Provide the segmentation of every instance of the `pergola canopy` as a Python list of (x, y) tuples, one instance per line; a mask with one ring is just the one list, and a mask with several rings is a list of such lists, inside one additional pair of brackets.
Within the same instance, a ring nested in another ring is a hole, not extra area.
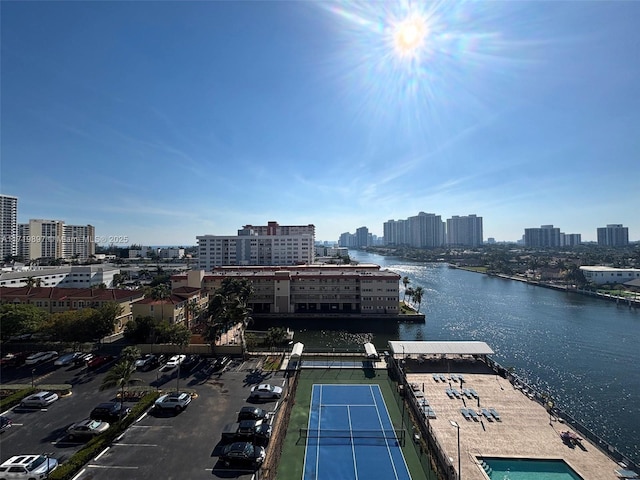
[(364, 346), (365, 352), (367, 357), (370, 358), (378, 358), (378, 354), (376, 350), (374, 345), (371, 343), (365, 343)]
[(298, 342), (293, 345), (293, 348), (291, 354), (291, 359), (299, 359), (302, 353), (305, 345), (300, 342)]
[(487, 343), (479, 341), (451, 341), (447, 342), (435, 341), (389, 341), (390, 348), (393, 355), (411, 356), (420, 355), (490, 355), (494, 353)]

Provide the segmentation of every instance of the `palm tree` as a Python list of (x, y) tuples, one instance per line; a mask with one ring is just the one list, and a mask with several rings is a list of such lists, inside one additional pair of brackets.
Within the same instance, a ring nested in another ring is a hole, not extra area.
[(409, 276), (406, 276), (402, 278), (402, 282), (404, 286), (404, 294), (403, 301), (406, 300), (407, 290), (407, 288), (410, 282), (410, 279), (407, 277)]
[(418, 304), (417, 311), (418, 314), (419, 312), (424, 291), (423, 287), (419, 286), (414, 289), (413, 290), (412, 297), (414, 302)]
[(100, 391), (116, 387), (121, 389), (120, 396), (120, 400), (124, 402), (125, 394), (125, 387), (132, 383), (141, 381), (142, 380), (131, 378), (135, 370), (135, 363), (126, 357), (110, 369), (105, 376), (102, 383), (99, 388)]

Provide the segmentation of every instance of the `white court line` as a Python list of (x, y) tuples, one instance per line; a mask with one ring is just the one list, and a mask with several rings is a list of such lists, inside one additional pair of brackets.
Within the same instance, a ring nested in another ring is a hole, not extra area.
[[(373, 392), (373, 386), (370, 385), (370, 392), (372, 396), (376, 412), (379, 422), (381, 428), (384, 436), (385, 428), (375, 396)], [(389, 440), (386, 440), (385, 442), (390, 461), (393, 469), (395, 478), (398, 479), (398, 474), (389, 443)]]
[(355, 445), (353, 437), (353, 432), (350, 412), (350, 408), (347, 404), (347, 410), (349, 423), (349, 427), (351, 439), (352, 452), (353, 464), (355, 476), (355, 480), (358, 480), (358, 470), (357, 466), (355, 449)]

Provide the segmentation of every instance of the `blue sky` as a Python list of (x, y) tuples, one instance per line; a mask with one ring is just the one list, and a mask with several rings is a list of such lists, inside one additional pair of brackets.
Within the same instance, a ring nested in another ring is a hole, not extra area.
[(147, 244), (195, 244), (196, 234), (233, 235), (244, 224), (315, 224), (318, 240), (336, 240), (340, 233), (366, 225), (373, 234), (382, 235), (383, 222), (426, 212), (448, 217), (473, 213), (484, 217), (484, 235), (499, 240), (519, 240), (525, 228), (553, 224), (566, 233), (581, 233), (583, 240), (595, 240), (597, 227), (616, 222), (629, 227), (630, 240), (640, 240), (640, 2), (631, 2), (265, 2), (1, 2), (1, 192), (19, 197), (19, 221), (52, 217), (73, 224), (94, 224), (97, 236), (127, 236), (131, 242)]

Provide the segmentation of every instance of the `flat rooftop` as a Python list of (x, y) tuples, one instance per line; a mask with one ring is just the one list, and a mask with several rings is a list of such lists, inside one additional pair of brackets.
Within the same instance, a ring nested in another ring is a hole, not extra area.
[[(492, 372), (483, 362), (460, 360), (412, 360), (406, 361), (406, 375), (408, 382), (418, 389), (418, 395), (424, 395), (435, 412), (436, 418), (428, 421), (434, 435), (456, 470), (458, 463), (457, 430), (449, 421), (454, 420), (460, 428), (461, 479), (470, 480), (487, 480), (487, 476), (477, 461), (478, 457), (501, 457), (543, 459), (562, 459), (584, 479), (619, 480), (614, 471), (621, 467), (585, 438), (581, 442), (584, 448), (567, 446), (561, 438), (561, 431), (575, 431), (553, 417), (552, 421), (545, 408), (506, 380)], [(477, 420), (466, 420), (461, 412), (461, 408), (471, 408), (477, 412), (484, 408), (494, 408), (500, 415), (501, 421)], [(459, 391), (463, 388), (474, 389), (480, 398), (450, 398), (445, 391), (451, 386)], [(451, 379), (451, 374), (462, 374), (464, 378), (463, 385)], [(445, 382), (433, 380), (433, 373), (444, 374)]]

